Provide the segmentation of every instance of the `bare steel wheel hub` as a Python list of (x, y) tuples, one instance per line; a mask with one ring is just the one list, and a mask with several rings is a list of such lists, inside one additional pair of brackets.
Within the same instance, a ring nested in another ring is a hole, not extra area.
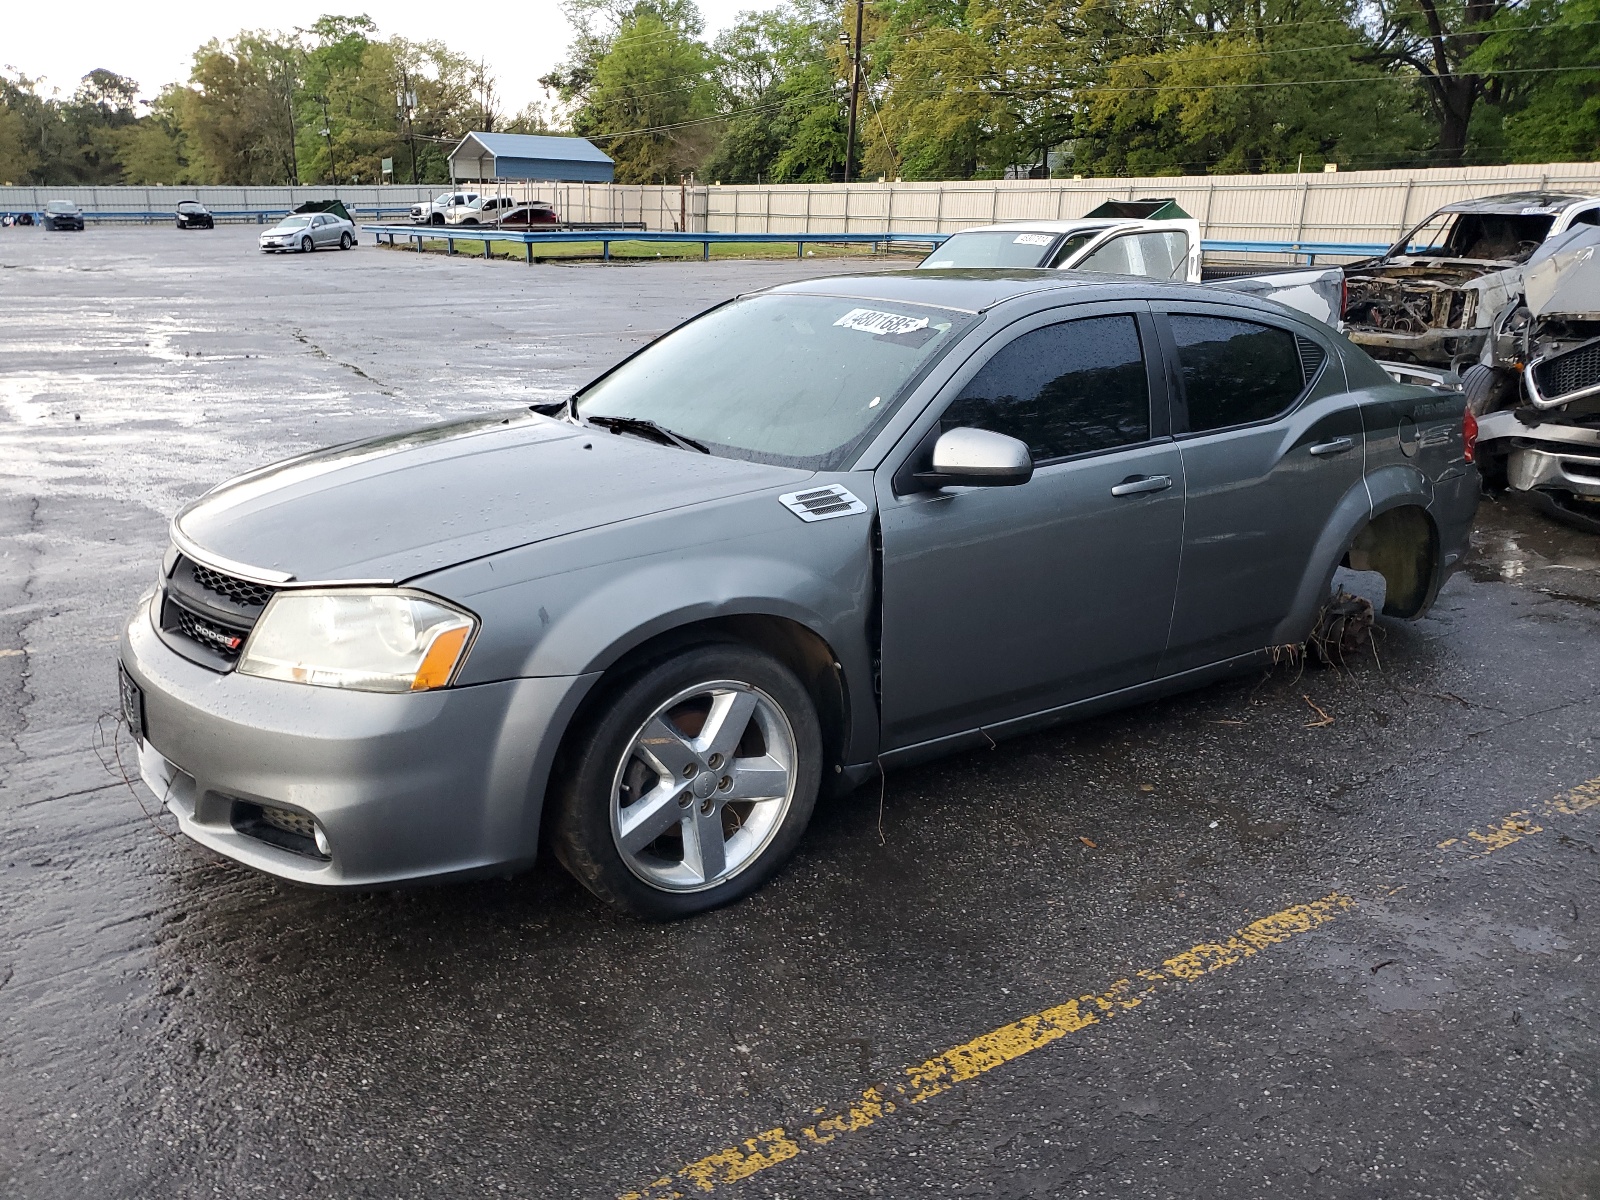
[(714, 680), (685, 688), (661, 704), (635, 733), (614, 774), (610, 806), (612, 834), (619, 852), (630, 871), (651, 886), (671, 892), (699, 892), (729, 880), (760, 857), (780, 828), (793, 800), (797, 751), (796, 735), (781, 707), (763, 691), (739, 680)]

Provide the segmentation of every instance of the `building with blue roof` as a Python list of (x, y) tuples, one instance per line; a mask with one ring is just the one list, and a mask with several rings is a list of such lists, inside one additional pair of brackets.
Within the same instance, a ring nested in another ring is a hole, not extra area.
[(494, 180), (609, 183), (613, 180), (614, 164), (612, 159), (586, 139), (575, 137), (469, 132), (450, 154), (451, 176), (457, 180), (489, 181)]

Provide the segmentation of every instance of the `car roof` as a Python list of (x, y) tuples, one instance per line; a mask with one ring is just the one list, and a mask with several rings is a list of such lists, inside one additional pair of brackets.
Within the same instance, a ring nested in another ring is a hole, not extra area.
[(879, 273), (822, 277), (788, 283), (767, 289), (767, 293), (823, 295), (870, 301), (911, 303), (976, 313), (1017, 298), (1047, 292), (1071, 293), (1074, 300), (1182, 299), (1253, 308), (1280, 315), (1280, 306), (1268, 304), (1246, 294), (1183, 283), (1164, 283), (1142, 278), (1098, 273), (1037, 268), (1004, 269), (917, 269)]
[(997, 232), (1026, 231), (1050, 233), (1064, 233), (1087, 228), (1108, 228), (1124, 225), (1145, 224), (1143, 220), (1130, 218), (1086, 218), (1077, 220), (1049, 220), (1004, 222), (972, 227), (957, 231), (958, 233), (977, 232)]
[(1571, 205), (1600, 198), (1581, 194), (1543, 191), (1528, 191), (1502, 194), (1455, 202), (1441, 207), (1439, 212), (1464, 213), (1520, 214), (1529, 209), (1536, 209), (1553, 214)]

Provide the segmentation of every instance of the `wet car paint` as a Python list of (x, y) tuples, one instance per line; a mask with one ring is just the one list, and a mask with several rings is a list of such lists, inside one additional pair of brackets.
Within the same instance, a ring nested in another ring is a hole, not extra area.
[(1473, 557), (1419, 625), (1381, 621), (1376, 653), (1337, 672), (1295, 666), (902, 773), (821, 808), (795, 868), (746, 905), (674, 927), (641, 926), (612, 915), (552, 869), (515, 883), (338, 898), (285, 887), (163, 838), (94, 754), (94, 719), (117, 704), (106, 655), (125, 607), (149, 581), (171, 511), (212, 479), (301, 449), (560, 392), (681, 312), (796, 270), (791, 263), (562, 268), (373, 254), (259, 262), (244, 229), (184, 240), (173, 230), (104, 230), (91, 254), (0, 243), (7, 284), (89, 322), (64, 346), (55, 327), (13, 326), (0, 344), (0, 590), (0, 667), (0, 1124), (0, 1189), (29, 1197), (222, 1193), (241, 1196), (618, 1195), (773, 1127), (799, 1127), (947, 1048), (1337, 888), (1358, 902), (1338, 920), (860, 1131), (726, 1188), (728, 1196), (983, 1194), (1440, 1196), (1583, 1195), (1600, 1176), (1594, 913), (1600, 823), (1592, 809), (1478, 858), (1437, 847), (1596, 776), (1600, 544), (1510, 503), (1482, 506)]

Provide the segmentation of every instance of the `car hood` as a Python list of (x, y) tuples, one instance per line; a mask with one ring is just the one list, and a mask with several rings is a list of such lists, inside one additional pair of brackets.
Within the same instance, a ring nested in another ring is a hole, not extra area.
[(1577, 226), (1547, 241), (1529, 259), (1524, 278), (1525, 297), (1529, 308), (1536, 317), (1556, 315), (1600, 320), (1600, 226)]
[(1386, 279), (1398, 281), (1421, 280), (1445, 286), (1464, 286), (1476, 279), (1517, 268), (1518, 264), (1509, 262), (1401, 257), (1354, 264), (1345, 267), (1347, 278)]
[(805, 481), (812, 472), (706, 455), (523, 412), (460, 421), (303, 455), (230, 480), (184, 508), (173, 522), (180, 546), (186, 541), (213, 559), (281, 573), (300, 581), (399, 581), (504, 550), (672, 509)]

